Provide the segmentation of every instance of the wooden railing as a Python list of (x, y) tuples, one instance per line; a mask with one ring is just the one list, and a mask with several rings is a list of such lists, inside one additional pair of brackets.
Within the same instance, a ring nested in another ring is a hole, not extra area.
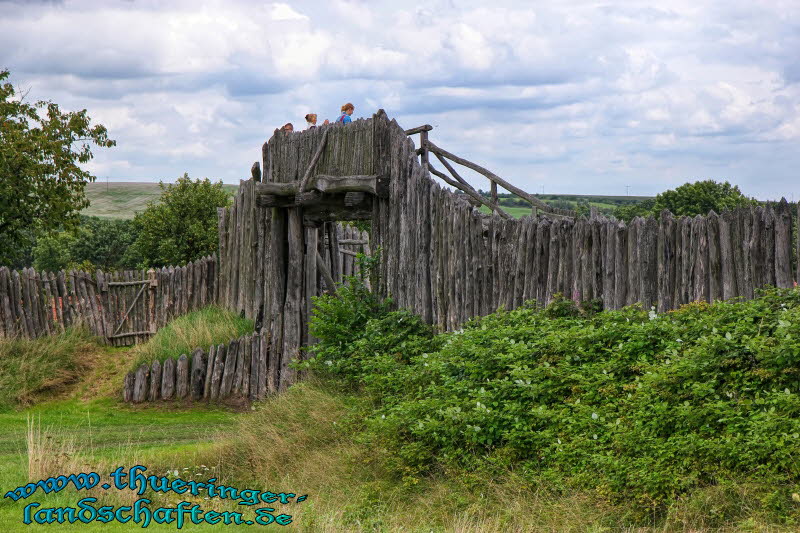
[[(534, 196), (513, 185), (482, 166), (455, 155), (437, 146), (428, 139), (428, 132), (432, 130), (432, 126), (427, 124), (404, 131), (406, 135), (420, 134), (419, 148), (415, 151), (420, 157), (422, 166), (451, 186), (465, 193), (479, 205), (484, 205), (502, 217), (508, 219), (513, 218), (499, 205), (497, 190), (498, 185), (521, 198), (531, 205), (532, 215), (536, 216), (539, 211), (558, 218), (574, 218), (577, 214), (573, 211), (551, 207)], [(486, 177), (490, 182), (490, 198), (488, 199), (478, 192), (464, 179), (458, 174), (449, 161), (462, 165)], [(430, 152), (434, 155), (450, 174), (449, 176), (434, 167), (430, 162)]]

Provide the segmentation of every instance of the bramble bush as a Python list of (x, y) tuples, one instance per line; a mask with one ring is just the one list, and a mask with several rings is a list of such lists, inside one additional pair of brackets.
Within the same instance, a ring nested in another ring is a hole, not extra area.
[(420, 318), (405, 311), (395, 311), (359, 285), (340, 289), (340, 297), (321, 297), (311, 331), (320, 339), (306, 367), (343, 380), (372, 397), (373, 410), (366, 414), (364, 437), (388, 458), (388, 463), (409, 481), (444, 466), (469, 471), (513, 468), (534, 483), (589, 488), (646, 516), (660, 512), (692, 490), (739, 482), (756, 487), (767, 512), (786, 521), (798, 520), (798, 506), (791, 494), (800, 492), (800, 462), (795, 454), (800, 447), (800, 290), (767, 289), (753, 301), (684, 305), (680, 310), (661, 314), (635, 307), (614, 311), (581, 310), (561, 298), (543, 310), (533, 305), (472, 320), (461, 331), (436, 335)]

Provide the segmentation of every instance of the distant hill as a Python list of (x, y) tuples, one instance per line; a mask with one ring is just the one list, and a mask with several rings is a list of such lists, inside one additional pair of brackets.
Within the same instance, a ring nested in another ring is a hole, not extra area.
[[(86, 215), (110, 218), (132, 219), (135, 212), (144, 210), (148, 202), (157, 200), (160, 195), (160, 189), (157, 183), (129, 182), (119, 182), (107, 183), (98, 182), (88, 184), (86, 189), (91, 205), (81, 213)], [(586, 202), (597, 207), (602, 211), (609, 212), (619, 205), (637, 203), (650, 197), (642, 196), (612, 196), (590, 195), (547, 194), (536, 196), (552, 206), (568, 209), (574, 209), (578, 202)], [(501, 204), (512, 216), (519, 217), (530, 213), (530, 207), (520, 198), (506, 193), (499, 195)], [(231, 196), (237, 191), (238, 185), (229, 184), (224, 186)]]
[[(161, 192), (158, 183), (126, 182), (105, 183), (97, 182), (88, 184), (86, 188), (87, 197), (91, 203), (89, 207), (82, 211), (82, 214), (107, 218), (115, 218), (128, 219), (133, 218), (135, 212), (144, 210), (149, 202), (158, 200)], [(232, 197), (239, 185), (223, 185)]]

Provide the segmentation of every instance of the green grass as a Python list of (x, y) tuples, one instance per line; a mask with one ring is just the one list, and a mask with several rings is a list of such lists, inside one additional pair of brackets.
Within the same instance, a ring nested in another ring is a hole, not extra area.
[[(531, 209), (523, 207), (513, 207), (501, 206), (503, 210), (513, 217), (520, 218), (527, 215), (531, 215)], [(491, 214), (491, 210), (483, 204), (480, 208), (481, 213)]]
[[(796, 525), (770, 523), (769, 502), (760, 487), (744, 483), (718, 483), (684, 493), (657, 521), (634, 527), (625, 516), (632, 504), (613, 498), (606, 492), (540, 477), (534, 483), (523, 468), (494, 468), (504, 462), (504, 449), (489, 452), (476, 445), (469, 454), (495, 461), (495, 467), (466, 469), (445, 461), (424, 475), (402, 469), (403, 459), (374, 435), (381, 426), (381, 400), (335, 378), (313, 377), (240, 413), (205, 403), (171, 402), (133, 406), (120, 402), (121, 378), (137, 357), (189, 351), (206, 332), (219, 336), (253, 327), (213, 307), (176, 320), (146, 344), (136, 348), (110, 348), (94, 344), (85, 334), (73, 332), (56, 341), (49, 339), (26, 341), (25, 354), (55, 353), (52, 370), (85, 357), (81, 371), (55, 389), (26, 395), (28, 405), (0, 411), (0, 493), (47, 476), (94, 471), (106, 478), (113, 469), (141, 464), (158, 476), (177, 470), (181, 479), (207, 480), (211, 477), (228, 486), (309, 495), (306, 503), (268, 505), (294, 517), (293, 525), (277, 530), (316, 532), (354, 531), (499, 533), (508, 531), (665, 533), (694, 531), (796, 532)], [(542, 319), (526, 329), (516, 324), (534, 311), (522, 310), (486, 318), (487, 328), (467, 327), (463, 333), (444, 335), (451, 343), (440, 351), (452, 359), (451, 370), (466, 372), (452, 383), (468, 385), (471, 373), (495, 360), (513, 362), (511, 355), (534, 346), (541, 347), (549, 364), (541, 368), (537, 359), (527, 357), (518, 372), (542, 371), (555, 384), (562, 352), (593, 364), (590, 352), (600, 335), (641, 333), (617, 349), (653, 370), (648, 362), (658, 327), (667, 327), (666, 317), (653, 320), (628, 311), (633, 326), (623, 319), (601, 329), (578, 317)], [(81, 497), (99, 497), (98, 505), (129, 505), (138, 497), (126, 491), (96, 489), (88, 493), (69, 489), (57, 494), (37, 494), (26, 501), (0, 500), (0, 523), (5, 531), (139, 531), (140, 524), (23, 525), (23, 507), (34, 500), (44, 507), (74, 506)], [(200, 504), (205, 510), (242, 512), (249, 519), (254, 509), (229, 500), (147, 493), (152, 508), (184, 501)], [(694, 306), (680, 314), (705, 342), (725, 342), (727, 330), (718, 323), (716, 332), (704, 323), (712, 318), (704, 306)], [(745, 307), (730, 307), (730, 313), (745, 313), (735, 328), (760, 328), (754, 318), (780, 313), (788, 328), (797, 321), (779, 306), (750, 315)], [(610, 399), (622, 382), (586, 366), (585, 387), (593, 380), (611, 387), (603, 393)], [(580, 390), (551, 390), (556, 408), (574, 410), (572, 399)], [(418, 366), (404, 382), (409, 391), (433, 375), (431, 367)], [(432, 387), (429, 395), (415, 405), (446, 408), (450, 397), (439, 398)], [(185, 531), (230, 531), (230, 525), (187, 525)], [(511, 392), (499, 371), (480, 383), (492, 394), (495, 380)], [(372, 342), (392, 344), (392, 332), (379, 334), (371, 331)], [(423, 359), (437, 369), (443, 354), (432, 351)], [(175, 525), (151, 524), (147, 531), (175, 531)], [(392, 352), (392, 358), (414, 353), (413, 344)], [(664, 383), (634, 394), (658, 394), (668, 384)], [(473, 413), (474, 403), (463, 390), (458, 397), (471, 405), (461, 411)], [(680, 356), (672, 354), (670, 368), (682, 369)], [(373, 350), (372, 364), (384, 364), (384, 355)], [(580, 416), (571, 425), (591, 423), (592, 416)], [(573, 382), (582, 370), (576, 362), (570, 369)], [(400, 411), (397, 405), (388, 409), (386, 423)], [(0, 341), (0, 353), (9, 354), (8, 341)], [(390, 371), (369, 379), (390, 380)], [(405, 459), (418, 451), (411, 442)], [(680, 333), (685, 345), (690, 345), (689, 337)], [(74, 343), (73, 357), (64, 356)], [(574, 458), (583, 461), (590, 453)]]
[[(99, 181), (86, 186), (86, 195), (90, 202), (90, 206), (83, 210), (82, 214), (99, 217), (129, 219), (133, 218), (135, 213), (145, 209), (148, 202), (157, 201), (161, 193), (158, 183), (116, 182), (107, 184)], [(238, 185), (224, 185), (224, 189), (232, 196), (237, 192)]]
[(216, 306), (210, 306), (200, 310), (192, 312), (177, 318), (159, 330), (147, 343), (135, 347), (131, 350), (134, 355), (133, 369), (143, 363), (150, 364), (154, 359), (162, 362), (168, 358), (176, 358), (183, 354), (190, 356), (192, 351), (197, 348), (202, 348), (205, 352), (213, 344), (225, 343), (230, 340), (254, 332), (254, 324), (252, 320), (243, 318), (236, 314)]
[(78, 380), (80, 373), (89, 367), (97, 349), (96, 342), (84, 328), (70, 328), (66, 332), (36, 340), (20, 339), (4, 340), (0, 342), (0, 411), (23, 405), (30, 404), (41, 398), (56, 394), (70, 384)]

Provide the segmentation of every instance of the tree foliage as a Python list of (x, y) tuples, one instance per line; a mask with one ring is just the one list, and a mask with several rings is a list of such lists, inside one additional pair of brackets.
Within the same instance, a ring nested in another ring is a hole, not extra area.
[(86, 183), (95, 181), (95, 177), (79, 166), (92, 160), (91, 143), (104, 148), (114, 146), (116, 142), (108, 138), (106, 127), (98, 124), (92, 125), (86, 110), (63, 113), (57, 104), (47, 101), (25, 102), (25, 94), (18, 95), (12, 84), (7, 82), (9, 71), (3, 69), (0, 73), (0, 243), (0, 262), (11, 263), (27, 250), (36, 236), (74, 227), (78, 224), (80, 210), (89, 205), (84, 192)]
[(80, 268), (93, 270), (99, 268), (107, 271), (137, 267), (138, 257), (132, 257), (128, 251), (136, 237), (132, 220), (105, 219), (97, 217), (81, 216), (81, 223), (76, 229), (38, 238), (33, 251), (34, 265), (37, 270), (57, 271), (63, 269)]
[(186, 173), (173, 184), (159, 183), (162, 191), (159, 202), (151, 202), (142, 213), (137, 213), (133, 222), (137, 237), (130, 251), (131, 257), (137, 256), (141, 267), (158, 267), (170, 265), (182, 265), (216, 252), (218, 245), (217, 218), (217, 208), (227, 206), (230, 198), (223, 188), (222, 182), (213, 183), (207, 179), (193, 181)]
[(662, 210), (666, 209), (676, 216), (684, 216), (706, 215), (712, 210), (718, 213), (738, 207), (753, 205), (758, 203), (755, 199), (745, 196), (738, 187), (727, 182), (717, 182), (713, 180), (706, 180), (682, 185), (673, 190), (668, 190), (657, 195), (654, 200), (648, 200), (632, 206), (621, 206), (614, 211), (615, 217), (628, 221), (637, 216), (657, 216)]

